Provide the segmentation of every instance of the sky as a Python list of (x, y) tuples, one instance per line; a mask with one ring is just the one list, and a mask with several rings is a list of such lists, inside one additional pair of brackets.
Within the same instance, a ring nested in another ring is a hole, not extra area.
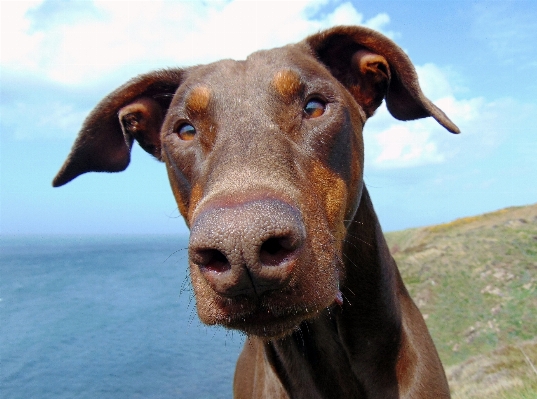
[(381, 1), (71, 1), (47, 0), (43, 1), (0, 1), (0, 234), (187, 234), (187, 229), (179, 214), (163, 166), (135, 145), (130, 165), (124, 173), (88, 173), (59, 188), (52, 188), (51, 181), (65, 159), (83, 121), (98, 101), (130, 78), (155, 69), (212, 62), (224, 58), (243, 59), (252, 52), (296, 42), (311, 34), (335, 25), (364, 25), (386, 34), (408, 53), (417, 70), (423, 92), (461, 128), (461, 135), (451, 135), (430, 118), (407, 122), (396, 121), (382, 106), (365, 126), (365, 180), (384, 231), (435, 224), (503, 208), (537, 202), (537, 27), (537, 5), (536, 1)]

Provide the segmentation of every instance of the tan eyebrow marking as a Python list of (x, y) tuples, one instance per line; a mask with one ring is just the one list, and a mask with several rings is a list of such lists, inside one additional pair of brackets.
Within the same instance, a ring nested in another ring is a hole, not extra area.
[(272, 81), (272, 85), (280, 95), (286, 101), (291, 101), (301, 90), (303, 86), (299, 75), (295, 72), (291, 70), (279, 70), (275, 75)]
[(211, 97), (211, 91), (208, 87), (204, 86), (198, 86), (192, 90), (188, 97), (186, 101), (186, 105), (188, 110), (195, 113), (202, 113), (207, 110)]

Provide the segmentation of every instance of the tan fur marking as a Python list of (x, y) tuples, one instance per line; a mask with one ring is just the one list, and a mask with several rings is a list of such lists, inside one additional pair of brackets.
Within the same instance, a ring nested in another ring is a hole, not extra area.
[(291, 70), (279, 70), (275, 75), (272, 81), (272, 85), (276, 90), (286, 101), (290, 101), (295, 96), (299, 93), (302, 87), (302, 83), (298, 74)]
[[(320, 193), (324, 202), (324, 206), (330, 226), (337, 229), (337, 234), (344, 235), (343, 223), (337, 223), (344, 220), (345, 202), (347, 198), (347, 190), (344, 180), (324, 166), (320, 161), (313, 161), (310, 176), (317, 193)], [(343, 237), (337, 237), (338, 239)]]
[(191, 193), (189, 204), (188, 217), (189, 222), (192, 220), (193, 212), (196, 209), (199, 202), (202, 197), (203, 193), (202, 186), (198, 183), (196, 183), (193, 187)]
[(173, 169), (170, 165), (170, 163), (166, 162), (166, 167), (169, 178), (170, 183), (174, 197), (179, 208), (181, 214), (186, 220), (188, 210), (188, 206), (185, 202), (180, 189)]
[(208, 87), (204, 86), (200, 86), (193, 89), (191, 93), (190, 93), (186, 102), (187, 107), (189, 111), (196, 113), (202, 113), (207, 110), (211, 97), (211, 91)]

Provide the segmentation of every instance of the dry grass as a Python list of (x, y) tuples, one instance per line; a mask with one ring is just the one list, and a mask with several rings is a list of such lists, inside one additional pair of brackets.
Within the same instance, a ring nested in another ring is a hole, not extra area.
[(537, 339), (513, 345), (509, 345), (493, 351), (488, 354), (473, 357), (457, 365), (449, 367), (446, 371), (454, 399), (470, 399), (485, 398), (489, 399), (519, 397), (523, 398), (525, 393), (535, 395), (530, 397), (537, 398), (537, 369), (535, 369), (537, 362)]

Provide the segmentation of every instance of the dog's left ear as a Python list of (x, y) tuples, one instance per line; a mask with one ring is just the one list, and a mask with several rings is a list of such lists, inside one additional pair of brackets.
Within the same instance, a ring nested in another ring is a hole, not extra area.
[(319, 33), (306, 38), (305, 42), (313, 51), (316, 56), (349, 91), (363, 108), (368, 117), (372, 115), (385, 97), (389, 112), (396, 118), (402, 120), (411, 120), (431, 116), (449, 131), (453, 133), (460, 133), (458, 127), (437, 107), (422, 93), (414, 67), (407, 55), (393, 41), (381, 34), (368, 28), (355, 26), (340, 26)]

